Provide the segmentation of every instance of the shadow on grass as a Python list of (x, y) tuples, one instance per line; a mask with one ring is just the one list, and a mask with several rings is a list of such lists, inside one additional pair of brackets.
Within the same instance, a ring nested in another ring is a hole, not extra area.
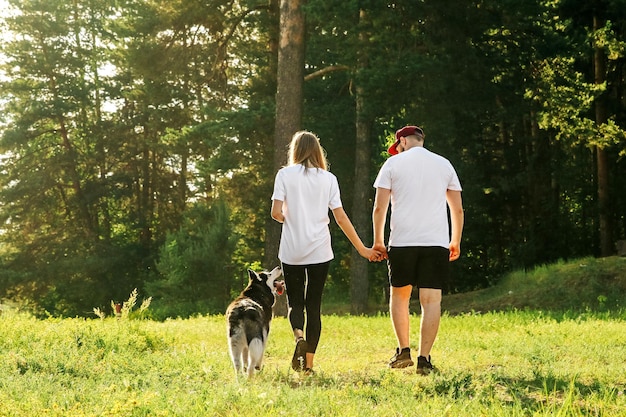
[[(493, 404), (498, 403), (517, 407), (527, 411), (552, 412), (570, 410), (576, 410), (575, 415), (588, 415), (597, 412), (599, 406), (606, 405), (607, 401), (614, 404), (618, 396), (623, 395), (624, 387), (613, 387), (594, 382), (587, 384), (575, 379), (565, 379), (551, 374), (545, 375), (537, 373), (531, 378), (515, 378), (494, 374), (475, 375), (470, 373), (440, 373), (427, 378), (421, 379), (413, 390), (416, 398), (423, 400), (433, 396), (444, 396), (454, 400), (461, 400), (465, 399), (478, 400), (486, 404)], [(601, 404), (598, 404), (598, 395), (601, 399)]]
[(592, 415), (600, 409), (618, 401), (618, 396), (623, 395), (625, 387), (609, 386), (595, 382), (585, 383), (572, 379), (562, 378), (552, 374), (541, 374), (537, 372), (530, 378), (516, 378), (500, 375), (496, 372), (477, 374), (466, 372), (440, 372), (424, 377), (411, 372), (404, 372), (396, 370), (381, 369), (378, 373), (356, 372), (333, 373), (319, 372), (311, 377), (290, 371), (273, 373), (267, 376), (275, 383), (295, 389), (318, 388), (340, 390), (352, 390), (355, 396), (370, 396), (380, 401), (406, 395), (408, 388), (415, 400), (424, 401), (437, 397), (446, 399), (452, 402), (477, 401), (488, 407), (498, 404), (502, 407), (519, 409), (525, 412), (560, 413), (566, 412), (571, 415)]

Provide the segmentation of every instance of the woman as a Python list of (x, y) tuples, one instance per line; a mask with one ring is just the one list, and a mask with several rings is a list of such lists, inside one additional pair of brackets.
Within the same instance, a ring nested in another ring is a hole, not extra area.
[(330, 261), (334, 257), (331, 245), (328, 210), (330, 208), (337, 223), (347, 237), (361, 255), (371, 261), (381, 259), (380, 253), (364, 246), (342, 206), (337, 179), (332, 173), (328, 172), (325, 154), (317, 136), (307, 131), (299, 131), (293, 135), (288, 154), (289, 164), (278, 171), (275, 181), (272, 202), (271, 214), (273, 219), (283, 224), (278, 256), (281, 262), (286, 287), (289, 310), (289, 319), (293, 330), (296, 346), (292, 361), (292, 368), (297, 371), (303, 371), (308, 374), (312, 373), (313, 362), (321, 332), (321, 307), (322, 293), (328, 273)]

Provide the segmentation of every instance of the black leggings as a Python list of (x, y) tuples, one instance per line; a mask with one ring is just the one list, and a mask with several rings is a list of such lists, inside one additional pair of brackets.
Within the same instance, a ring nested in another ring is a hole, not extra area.
[[(321, 305), (323, 289), (328, 275), (330, 261), (321, 264), (307, 265), (292, 265), (282, 264), (282, 270), (285, 281), (286, 291), (289, 308), (289, 319), (293, 330), (297, 329), (304, 330), (307, 343), (308, 352), (315, 353), (319, 342), (321, 331)], [(305, 326), (305, 310), (306, 312), (306, 329)]]

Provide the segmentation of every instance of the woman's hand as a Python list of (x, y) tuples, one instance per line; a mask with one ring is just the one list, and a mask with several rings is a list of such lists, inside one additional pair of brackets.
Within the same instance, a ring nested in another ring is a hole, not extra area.
[(379, 262), (385, 259), (386, 257), (386, 250), (384, 253), (378, 250), (372, 248), (368, 248), (366, 247), (361, 253), (360, 251), (360, 255), (367, 259), (371, 262)]

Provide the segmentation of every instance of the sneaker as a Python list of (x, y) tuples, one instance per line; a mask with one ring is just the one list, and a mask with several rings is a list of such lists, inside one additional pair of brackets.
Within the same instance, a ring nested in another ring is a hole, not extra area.
[(396, 352), (394, 356), (390, 359), (389, 364), (389, 368), (404, 368), (409, 367), (414, 365), (414, 362), (411, 360), (410, 349), (408, 347), (401, 350), (398, 348), (396, 348)]
[(436, 368), (432, 365), (430, 356), (429, 354), (428, 358), (421, 356), (418, 357), (417, 372), (417, 374), (423, 375), (427, 375), (431, 373), (432, 372), (436, 372)]
[(296, 345), (292, 360), (291, 366), (294, 371), (301, 371), (305, 370), (306, 362), (306, 357), (307, 345), (306, 341), (301, 337), (296, 343)]

